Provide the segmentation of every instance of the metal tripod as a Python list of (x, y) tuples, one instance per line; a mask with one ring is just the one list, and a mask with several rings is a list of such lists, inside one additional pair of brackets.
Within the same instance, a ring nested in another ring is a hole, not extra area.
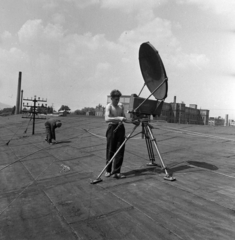
[(169, 174), (159, 151), (156, 139), (154, 137), (152, 130), (153, 127), (150, 125), (148, 120), (143, 120), (142, 123), (142, 138), (144, 137), (145, 139), (148, 152), (149, 158), (151, 162), (146, 165), (151, 166), (157, 166), (161, 167), (159, 165), (155, 163), (155, 159), (153, 147), (154, 146), (161, 162), (162, 170), (164, 170), (166, 175), (165, 175), (164, 179), (172, 181), (177, 180)]
[[(158, 148), (156, 140), (153, 135), (152, 130), (153, 127), (149, 124), (149, 119), (145, 119), (147, 118), (143, 119), (139, 119), (139, 122), (141, 122), (142, 128), (142, 137), (145, 138), (146, 143), (148, 152), (149, 158), (151, 162), (146, 165), (151, 166), (157, 166), (161, 167), (159, 165), (155, 163), (155, 160), (153, 146), (154, 145), (160, 159), (162, 167), (162, 170), (164, 170), (166, 175), (164, 177), (165, 181), (166, 180), (172, 181), (177, 180), (169, 174), (161, 156), (160, 152)], [(133, 137), (132, 136), (135, 130), (138, 126), (139, 125), (135, 125), (133, 129), (130, 134), (128, 134), (123, 142), (113, 156), (106, 165), (98, 176), (97, 179), (91, 181), (91, 184), (95, 184), (102, 181), (101, 176), (109, 165), (111, 164), (120, 150), (129, 139)]]

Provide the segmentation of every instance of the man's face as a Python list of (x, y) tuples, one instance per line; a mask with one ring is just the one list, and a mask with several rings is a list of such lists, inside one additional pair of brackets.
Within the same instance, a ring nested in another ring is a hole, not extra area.
[(120, 99), (120, 96), (118, 96), (114, 95), (111, 99), (113, 104), (116, 105), (117, 105)]

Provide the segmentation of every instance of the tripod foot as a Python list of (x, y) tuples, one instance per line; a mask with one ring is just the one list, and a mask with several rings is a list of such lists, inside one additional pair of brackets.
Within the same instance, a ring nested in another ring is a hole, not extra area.
[(145, 165), (150, 166), (162, 167), (158, 164), (153, 162), (152, 162), (150, 162)]
[(103, 181), (101, 178), (98, 178), (94, 180), (91, 180), (90, 184), (96, 184)]
[(171, 181), (175, 181), (176, 179), (176, 178), (169, 175), (166, 175), (164, 178), (164, 180)]

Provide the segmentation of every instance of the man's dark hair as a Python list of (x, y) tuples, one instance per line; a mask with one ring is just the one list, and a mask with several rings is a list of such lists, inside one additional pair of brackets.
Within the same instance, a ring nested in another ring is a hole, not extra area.
[(123, 96), (122, 95), (120, 91), (115, 89), (116, 90), (112, 90), (110, 94), (111, 97), (115, 97), (115, 96), (119, 97)]

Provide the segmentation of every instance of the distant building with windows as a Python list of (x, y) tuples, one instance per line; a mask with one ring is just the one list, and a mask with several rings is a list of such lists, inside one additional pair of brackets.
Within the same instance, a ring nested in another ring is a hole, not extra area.
[(225, 119), (224, 119), (220, 117), (216, 118), (214, 117), (210, 117), (209, 119), (209, 123), (208, 124), (212, 126), (224, 126), (225, 122)]
[(98, 105), (95, 109), (95, 116), (101, 117), (104, 116), (105, 111), (105, 107), (101, 106), (103, 105)]
[(230, 126), (235, 126), (235, 121), (234, 120), (230, 120), (229, 123)]
[(209, 115), (209, 110), (201, 109), (197, 109), (197, 105), (193, 105), (193, 107), (187, 107), (186, 104), (182, 103), (175, 103), (177, 102), (171, 103), (166, 103), (164, 102), (162, 110), (162, 113), (160, 117), (156, 117), (155, 119), (162, 120), (164, 120), (170, 123), (194, 124), (204, 125), (208, 125)]

